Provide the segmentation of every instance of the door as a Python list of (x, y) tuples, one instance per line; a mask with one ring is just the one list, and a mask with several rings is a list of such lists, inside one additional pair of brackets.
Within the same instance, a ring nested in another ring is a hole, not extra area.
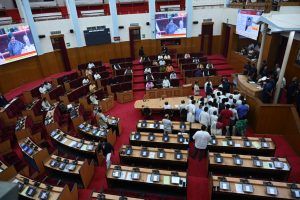
[(203, 22), (202, 25), (201, 42), (201, 47), (200, 51), (206, 53), (207, 55), (211, 55), (212, 53), (213, 35), (213, 22)]
[(231, 26), (227, 24), (224, 24), (223, 28), (225, 29), (224, 31), (224, 35), (223, 39), (224, 37), (223, 45), (223, 49), (222, 53), (224, 57), (227, 57), (228, 51), (229, 42), (230, 38)]
[(129, 27), (129, 31), (130, 47), (130, 54), (132, 59), (134, 60), (135, 58), (135, 41), (137, 41), (141, 40), (140, 27), (138, 26), (134, 26), (136, 27)]
[(65, 45), (64, 36), (65, 35), (52, 35), (54, 36), (50, 36), (52, 45), (53, 46), (53, 50), (59, 52), (61, 57), (63, 61), (65, 71), (69, 71), (71, 70), (70, 63), (68, 56), (67, 50)]

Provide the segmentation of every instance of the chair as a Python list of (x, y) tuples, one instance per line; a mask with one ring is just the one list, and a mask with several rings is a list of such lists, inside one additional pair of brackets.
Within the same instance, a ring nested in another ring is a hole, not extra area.
[(151, 109), (147, 107), (143, 107), (145, 108), (142, 108), (141, 112), (145, 119), (149, 119), (151, 117), (152, 113)]

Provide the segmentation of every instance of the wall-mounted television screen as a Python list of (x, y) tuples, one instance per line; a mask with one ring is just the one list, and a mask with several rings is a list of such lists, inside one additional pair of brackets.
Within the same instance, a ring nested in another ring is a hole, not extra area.
[(262, 12), (263, 11), (251, 10), (239, 10), (238, 12), (236, 30), (237, 34), (241, 35), (248, 38), (255, 40), (257, 40), (258, 35), (260, 26), (253, 21), (255, 21), (261, 16)]
[(175, 12), (172, 12), (156, 14), (155, 16), (156, 24), (156, 38), (159, 39), (173, 38), (186, 37), (187, 21), (187, 15), (185, 11), (179, 11)]
[(1, 65), (30, 57), (37, 55), (36, 49), (34, 44), (33, 39), (31, 32), (31, 31), (28, 25), (25, 25), (21, 26), (13, 26), (5, 28), (0, 28), (0, 65)]

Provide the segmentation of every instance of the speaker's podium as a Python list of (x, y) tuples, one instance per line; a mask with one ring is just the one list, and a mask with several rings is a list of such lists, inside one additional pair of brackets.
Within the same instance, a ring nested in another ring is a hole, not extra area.
[(133, 101), (133, 91), (131, 90), (127, 90), (129, 91), (118, 92), (116, 93), (117, 99), (118, 102), (121, 103), (126, 103), (132, 101)]

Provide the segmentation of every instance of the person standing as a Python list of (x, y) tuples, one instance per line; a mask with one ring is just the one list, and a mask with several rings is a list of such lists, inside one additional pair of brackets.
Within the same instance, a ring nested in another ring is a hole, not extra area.
[(195, 81), (194, 88), (194, 94), (195, 96), (199, 96), (200, 94), (200, 89), (198, 81), (196, 83)]
[(204, 107), (204, 110), (200, 113), (199, 120), (200, 124), (205, 125), (206, 127), (210, 126), (210, 116), (208, 112), (208, 107)]
[(114, 153), (114, 147), (108, 142), (101, 142), (103, 143), (99, 143), (98, 147), (98, 151), (99, 153), (102, 152), (103, 156), (104, 156), (106, 161), (106, 165), (107, 169), (110, 167), (111, 163), (111, 154)]
[(187, 113), (188, 111), (187, 118), (187, 122), (195, 122), (195, 112), (196, 108), (195, 104), (195, 100), (192, 100), (191, 103), (190, 102), (187, 106)]
[(191, 156), (194, 160), (197, 155), (199, 151), (199, 160), (202, 160), (202, 158), (206, 157), (207, 153), (207, 147), (208, 143), (211, 139), (211, 138), (210, 134), (206, 131), (206, 126), (204, 125), (202, 125), (201, 130), (196, 132), (193, 136), (194, 142), (195, 140), (195, 146), (193, 155)]
[(233, 112), (230, 110), (228, 109), (230, 109), (230, 105), (228, 104), (226, 104), (225, 109), (223, 109), (220, 113), (220, 120), (223, 125), (222, 135), (226, 135), (227, 130), (227, 126), (230, 126), (230, 120), (233, 116)]
[(167, 113), (162, 121), (162, 123), (164, 127), (164, 133), (172, 133), (172, 121), (168, 118), (170, 118), (168, 114)]
[(142, 63), (145, 55), (144, 50), (142, 45), (139, 50), (140, 62), (141, 63)]

